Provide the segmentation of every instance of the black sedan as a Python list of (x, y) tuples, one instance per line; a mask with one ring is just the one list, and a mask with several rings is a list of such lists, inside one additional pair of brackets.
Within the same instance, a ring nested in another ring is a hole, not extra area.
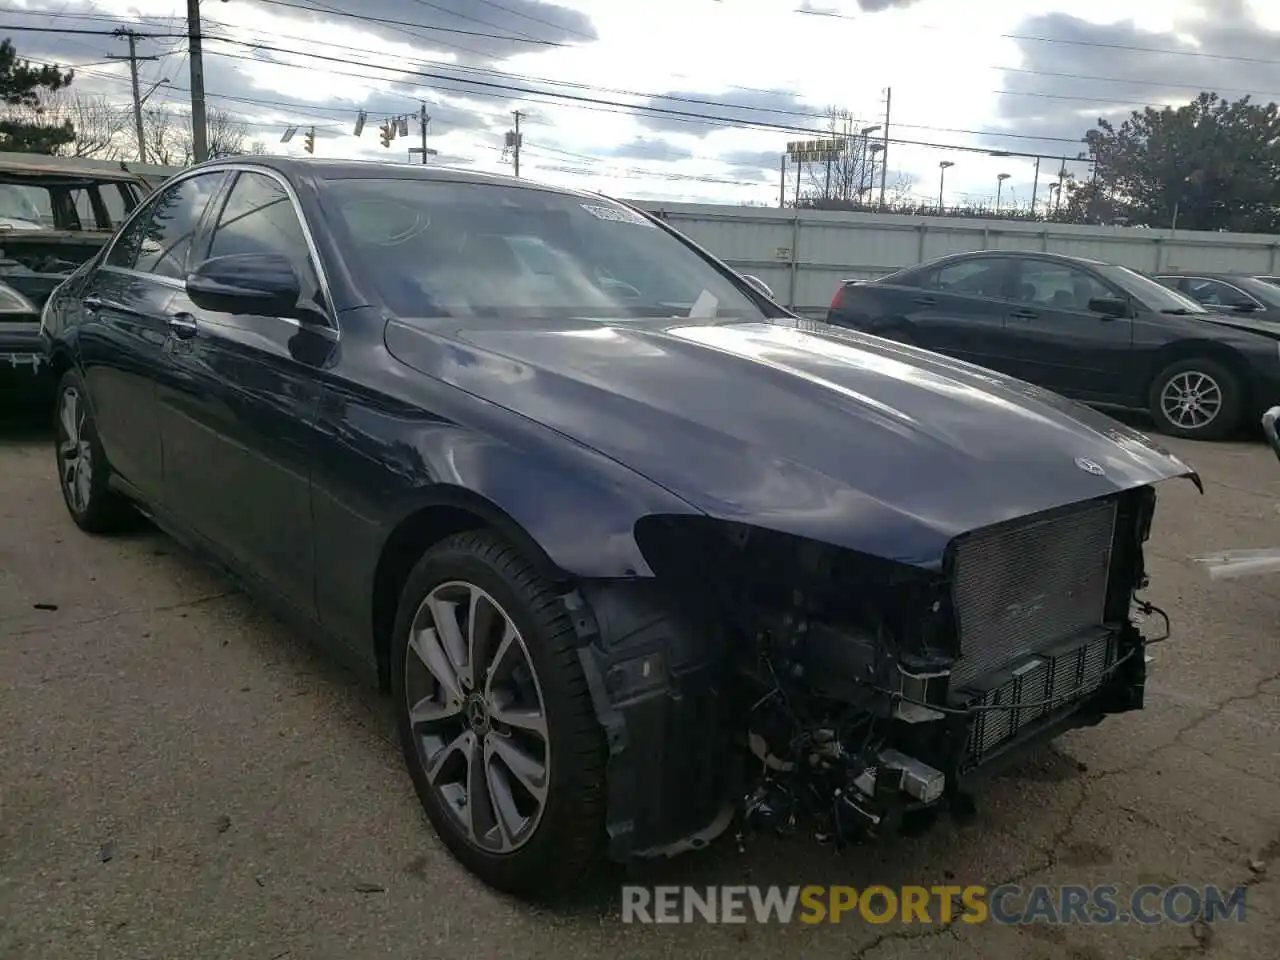
[(828, 322), (911, 343), (1018, 378), (1092, 405), (1149, 412), (1161, 431), (1186, 438), (1221, 439), (1231, 434), (1245, 420), (1255, 423), (1263, 411), (1280, 399), (1280, 332), (1213, 311), (1131, 269), (1094, 260), (1047, 253), (982, 251), (945, 257), (868, 282), (846, 280), (838, 290), (828, 312)]
[(1163, 272), (1153, 276), (1158, 282), (1187, 296), (1206, 307), (1245, 319), (1270, 324), (1280, 324), (1280, 286), (1255, 276), (1242, 274), (1197, 272)]
[(953, 800), (971, 779), (1069, 728), (1142, 707), (1146, 639), (1129, 615), (1160, 480), (1195, 473), (1140, 434), (1056, 395), (931, 354), (787, 315), (749, 282), (665, 225), (623, 203), (518, 181), (425, 167), (252, 158), (201, 164), (167, 182), (50, 300), (44, 333), (58, 385), (57, 467), (69, 513), (86, 532), (116, 531), (142, 513), (219, 564), (394, 696), (405, 761), (430, 820), (452, 853), (491, 885), (527, 894), (550, 893), (576, 881), (595, 859), (668, 855), (704, 846), (738, 818), (744, 830), (805, 822), (842, 839), (893, 831), (903, 814)]

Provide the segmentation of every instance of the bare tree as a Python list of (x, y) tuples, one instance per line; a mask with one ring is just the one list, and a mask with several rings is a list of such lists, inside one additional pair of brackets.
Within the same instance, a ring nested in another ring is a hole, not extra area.
[(184, 165), (190, 160), (183, 154), (182, 133), (183, 116), (176, 117), (168, 107), (161, 105), (145, 108), (143, 115), (143, 128), (147, 159), (154, 163), (167, 166)]
[(120, 159), (128, 155), (128, 132), (131, 120), (129, 108), (113, 103), (105, 97), (76, 94), (67, 95), (64, 90), (54, 96), (62, 102), (63, 115), (70, 120), (75, 132), (75, 140), (59, 149), (59, 155), (83, 158), (94, 158), (110, 160)]
[(122, 135), (128, 129), (130, 116), (127, 109), (114, 104), (105, 97), (74, 93), (64, 88), (42, 92), (35, 102), (10, 105), (5, 109), (10, 119), (18, 119), (36, 129), (70, 131), (70, 137), (53, 148), (54, 155), (67, 157), (118, 159), (126, 146)]
[(914, 188), (915, 184), (914, 178), (903, 172), (896, 172), (892, 183), (889, 187), (886, 202), (891, 208), (902, 206), (910, 202), (911, 192)]
[(813, 202), (836, 201), (841, 205), (856, 204), (860, 199), (860, 191), (866, 187), (871, 164), (868, 139), (855, 129), (855, 121), (850, 111), (831, 105), (826, 111), (826, 129), (829, 137), (839, 142), (839, 149), (830, 161), (806, 164), (806, 176), (810, 186), (809, 194)]
[[(157, 164), (184, 166), (194, 161), (194, 147), (188, 114), (174, 112), (163, 105), (144, 110), (144, 131), (146, 138), (148, 158)], [(249, 141), (248, 126), (234, 115), (215, 107), (208, 109), (206, 116), (208, 150), (210, 159), (249, 154), (263, 154), (267, 152), (265, 144), (260, 141)]]
[[(241, 155), (248, 153), (248, 128), (245, 123), (226, 111), (213, 107), (207, 110), (206, 121), (208, 154), (210, 159)], [(188, 130), (187, 155), (192, 156), (194, 151)]]

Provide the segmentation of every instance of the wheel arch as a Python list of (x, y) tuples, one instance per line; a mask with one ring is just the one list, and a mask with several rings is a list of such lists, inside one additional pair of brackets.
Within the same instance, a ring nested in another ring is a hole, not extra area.
[(1184, 360), (1209, 359), (1221, 364), (1238, 379), (1242, 394), (1242, 402), (1247, 405), (1251, 400), (1251, 392), (1248, 361), (1233, 347), (1218, 341), (1206, 339), (1178, 340), (1164, 346), (1156, 353), (1144, 382), (1142, 396), (1146, 397), (1154, 386), (1156, 378), (1171, 365)]
[(75, 365), (70, 348), (64, 343), (60, 341), (54, 341), (48, 350), (48, 361), (55, 383), (61, 379), (63, 375)]
[(371, 615), (379, 685), (388, 690), (390, 679), (390, 648), (400, 594), (412, 568), (427, 550), (454, 534), (474, 530), (490, 530), (500, 535), (520, 551), (548, 581), (558, 586), (569, 583), (570, 576), (554, 563), (536, 539), (502, 508), (478, 493), (462, 488), (441, 486), (432, 490), (395, 524), (383, 542), (373, 573)]

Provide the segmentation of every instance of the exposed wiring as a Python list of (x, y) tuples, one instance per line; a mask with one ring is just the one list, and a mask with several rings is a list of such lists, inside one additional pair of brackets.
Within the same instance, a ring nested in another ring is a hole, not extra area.
[(1155, 638), (1147, 638), (1145, 642), (1147, 646), (1167, 641), (1171, 635), (1171, 622), (1167, 613), (1161, 608), (1150, 602), (1134, 597), (1134, 601), (1144, 616), (1149, 616), (1154, 613), (1161, 617), (1164, 623), (1164, 632), (1162, 636)]

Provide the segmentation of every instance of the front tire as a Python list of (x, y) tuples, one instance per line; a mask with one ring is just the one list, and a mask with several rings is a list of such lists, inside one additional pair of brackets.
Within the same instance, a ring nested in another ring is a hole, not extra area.
[(111, 470), (101, 444), (83, 380), (75, 370), (68, 370), (58, 382), (55, 409), (55, 452), (60, 486), (66, 506), (74, 522), (84, 531), (95, 534), (109, 534), (129, 529), (139, 518), (129, 501), (109, 486)]
[(1239, 427), (1244, 405), (1244, 392), (1238, 377), (1221, 363), (1210, 359), (1194, 358), (1178, 361), (1165, 368), (1153, 379), (1149, 396), (1150, 411), (1160, 432), (1181, 438), (1204, 440), (1221, 440), (1231, 435)]
[(579, 660), (572, 624), (561, 602), (530, 562), (508, 543), (489, 532), (466, 532), (450, 537), (428, 551), (410, 573), (399, 604), (391, 649), (391, 682), (403, 754), (420, 801), (435, 830), (455, 858), (490, 886), (515, 895), (543, 898), (574, 888), (599, 858), (604, 838), (606, 748)]

